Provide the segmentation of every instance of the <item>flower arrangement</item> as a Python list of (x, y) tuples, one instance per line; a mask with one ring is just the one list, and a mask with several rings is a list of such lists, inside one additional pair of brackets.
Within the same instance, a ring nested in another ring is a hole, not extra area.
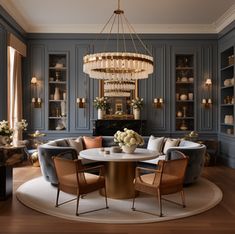
[(143, 98), (141, 98), (137, 97), (136, 99), (132, 99), (131, 104), (131, 105), (133, 108), (134, 109), (141, 109), (143, 106)]
[(104, 110), (108, 109), (108, 106), (107, 97), (100, 97), (102, 98), (96, 97), (94, 100), (94, 106), (98, 109)]
[(136, 146), (145, 144), (143, 138), (139, 134), (132, 130), (130, 130), (126, 128), (124, 128), (124, 131), (117, 131), (114, 136), (114, 142), (119, 143), (120, 148), (121, 147), (125, 145), (130, 147), (134, 145)]
[(18, 130), (27, 130), (28, 123), (27, 122), (25, 119), (23, 119), (20, 121), (15, 123), (15, 127), (14, 128)]
[(3, 136), (11, 136), (13, 132), (13, 131), (14, 130), (10, 129), (8, 121), (4, 120), (2, 121), (0, 121), (0, 135)]

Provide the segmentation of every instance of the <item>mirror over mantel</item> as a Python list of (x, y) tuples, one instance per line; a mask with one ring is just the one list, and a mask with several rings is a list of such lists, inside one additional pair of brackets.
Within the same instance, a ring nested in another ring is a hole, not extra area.
[(104, 80), (100, 80), (99, 83), (99, 97), (107, 97), (108, 102), (109, 104), (109, 108), (106, 112), (105, 119), (133, 119), (133, 115), (131, 105), (131, 100), (138, 97), (138, 82), (137, 80), (133, 82), (134, 86), (134, 89), (129, 91), (129, 94), (131, 95), (125, 96), (119, 96), (113, 95), (105, 90), (105, 82)]

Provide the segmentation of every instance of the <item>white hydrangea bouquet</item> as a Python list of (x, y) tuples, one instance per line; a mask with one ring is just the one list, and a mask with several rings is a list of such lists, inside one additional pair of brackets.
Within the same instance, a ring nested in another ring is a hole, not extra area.
[(137, 97), (136, 99), (132, 99), (131, 101), (131, 105), (133, 108), (134, 109), (141, 109), (143, 106), (143, 98), (141, 98)]
[(23, 131), (27, 130), (28, 123), (27, 122), (25, 119), (20, 120), (22, 121), (16, 122), (15, 123), (15, 124), (14, 128), (18, 130), (25, 130)]
[(144, 140), (142, 136), (139, 135), (139, 134), (132, 130), (125, 128), (123, 132), (121, 131), (117, 131), (114, 136), (114, 142), (118, 143), (121, 148), (122, 148), (124, 152), (129, 153), (133, 153), (137, 146), (142, 145), (144, 144)]
[(107, 97), (99, 97), (101, 98), (97, 97), (94, 99), (94, 105), (97, 109), (106, 110), (108, 107)]
[(3, 136), (11, 136), (13, 132), (13, 131), (14, 130), (10, 129), (8, 121), (4, 120), (3, 120), (1, 121), (0, 122), (0, 135)]

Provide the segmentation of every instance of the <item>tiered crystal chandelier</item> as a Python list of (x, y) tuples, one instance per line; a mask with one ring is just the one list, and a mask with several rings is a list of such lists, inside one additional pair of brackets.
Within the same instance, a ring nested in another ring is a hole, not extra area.
[[(106, 43), (109, 39), (116, 21), (117, 29), (117, 48), (115, 52), (108, 52), (110, 51), (86, 55), (83, 59), (84, 63), (83, 67), (83, 71), (89, 75), (92, 78), (108, 80), (129, 80), (146, 79), (149, 75), (153, 73), (153, 58), (147, 47), (146, 47), (129, 22), (124, 14), (124, 11), (120, 9), (120, 0), (118, 0), (118, 9), (114, 11), (114, 12), (105, 25), (101, 32), (102, 34), (111, 22), (111, 26)], [(127, 52), (126, 43), (127, 38), (126, 38), (129, 33), (129, 39), (133, 43), (133, 48), (135, 52)], [(136, 42), (140, 43), (140, 44), (148, 54), (138, 53), (136, 44), (134, 36), (137, 38)], [(124, 24), (125, 22), (126, 28), (125, 30)], [(123, 45), (121, 50), (121, 45)]]
[(111, 97), (130, 97), (131, 93), (131, 91), (135, 90), (135, 81), (121, 81), (105, 80), (104, 83), (104, 96)]

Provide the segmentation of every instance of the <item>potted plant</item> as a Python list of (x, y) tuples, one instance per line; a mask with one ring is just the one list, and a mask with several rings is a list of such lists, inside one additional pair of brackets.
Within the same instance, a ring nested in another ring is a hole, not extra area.
[(13, 131), (10, 127), (8, 121), (3, 120), (1, 121), (0, 122), (0, 145), (9, 145), (11, 141), (11, 139), (10, 138), (13, 132)]

